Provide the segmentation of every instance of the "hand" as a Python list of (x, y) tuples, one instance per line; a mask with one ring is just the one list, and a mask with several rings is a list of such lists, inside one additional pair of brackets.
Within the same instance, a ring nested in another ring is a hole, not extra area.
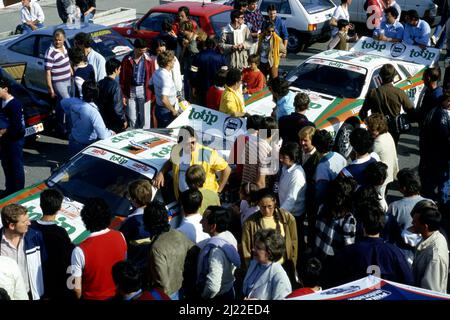
[(171, 114), (175, 117), (177, 117), (179, 114), (178, 109), (177, 111), (174, 107), (172, 111), (171, 109)]
[(182, 44), (185, 48), (186, 47), (189, 45), (189, 40), (185, 39), (184, 38)]
[(158, 172), (158, 173), (153, 181), (153, 186), (158, 189), (162, 187), (164, 187), (164, 174), (163, 176), (162, 172)]
[(127, 129), (128, 127), (128, 122), (126, 121), (124, 121), (123, 125), (123, 129)]
[(171, 32), (168, 32), (169, 35), (175, 38), (177, 38), (177, 36), (173, 30), (169, 31)]
[(123, 97), (123, 105), (126, 106), (127, 106), (127, 98), (125, 97)]
[(244, 94), (248, 93), (248, 89), (244, 87), (242, 91), (243, 95)]
[(355, 28), (355, 25), (352, 23), (349, 24), (349, 29), (352, 30)]
[(282, 58), (286, 57), (286, 53), (280, 53), (280, 57)]
[(91, 12), (86, 11), (83, 15), (86, 16)]
[(48, 89), (48, 92), (50, 96), (52, 99), (56, 98), (56, 95), (53, 89)]

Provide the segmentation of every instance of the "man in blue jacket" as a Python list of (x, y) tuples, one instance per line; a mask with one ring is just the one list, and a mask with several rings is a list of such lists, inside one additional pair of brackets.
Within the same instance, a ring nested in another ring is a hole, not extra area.
[[(281, 19), (283, 18), (277, 16), (277, 10), (274, 4), (269, 4), (267, 8), (268, 17), (269, 19), (265, 23), (270, 22), (274, 23), (275, 28), (275, 32), (283, 39), (283, 44), (286, 49), (287, 47), (289, 35), (285, 22)], [(280, 54), (282, 58), (285, 54)]]

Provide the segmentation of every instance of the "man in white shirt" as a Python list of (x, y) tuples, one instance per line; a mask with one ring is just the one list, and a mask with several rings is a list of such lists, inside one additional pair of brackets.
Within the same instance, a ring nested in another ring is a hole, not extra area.
[(180, 197), (180, 201), (183, 209), (184, 216), (180, 226), (176, 229), (186, 235), (186, 237), (196, 244), (211, 237), (208, 234), (204, 232), (201, 223), (202, 215), (198, 211), (202, 203), (203, 199), (202, 193), (198, 190), (194, 189), (189, 189), (181, 193)]
[(37, 1), (26, 0), (22, 0), (21, 16), (21, 20), (22, 24), (21, 27), (23, 33), (33, 31), (40, 28), (44, 27), (43, 21), (44, 23), (45, 17), (43, 11), (41, 7)]
[(23, 278), (20, 270), (17, 263), (12, 259), (6, 256), (0, 256), (0, 288), (4, 288), (12, 300), (28, 300), (28, 297)]

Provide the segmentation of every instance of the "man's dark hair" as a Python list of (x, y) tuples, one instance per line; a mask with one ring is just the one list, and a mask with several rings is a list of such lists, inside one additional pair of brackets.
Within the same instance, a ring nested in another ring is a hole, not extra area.
[(366, 129), (360, 128), (356, 128), (351, 132), (350, 137), (350, 143), (353, 149), (357, 154), (362, 155), (363, 155), (372, 151), (373, 146), (374, 142), (374, 138), (372, 136)]
[(308, 95), (306, 93), (302, 92), (298, 93), (297, 93), (294, 100), (294, 104), (295, 110), (296, 112), (300, 112), (304, 111), (308, 109), (310, 103), (310, 99)]
[(247, 117), (247, 121), (246, 124), (247, 130), (253, 129), (254, 130), (259, 130), (262, 128), (264, 117), (263, 117), (260, 115), (255, 114)]
[(320, 280), (322, 269), (322, 265), (321, 261), (317, 258), (316, 257), (312, 257), (307, 260), (303, 269), (303, 272), (301, 272), (301, 280), (303, 287), (312, 288), (317, 286), (320, 284)]
[(11, 300), (11, 298), (8, 293), (4, 288), (0, 288), (0, 301), (3, 300)]
[(410, 196), (420, 194), (421, 188), (421, 182), (419, 177), (416, 171), (412, 169), (406, 168), (402, 168), (397, 174), (397, 178), (399, 185), (400, 188), (404, 189), (405, 194), (406, 196)]
[(133, 44), (134, 46), (134, 48), (143, 49), (141, 48), (146, 48), (147, 46), (147, 44), (145, 40), (140, 38), (136, 38), (138, 39), (135, 39)]
[(74, 40), (75, 43), (84, 47), (85, 48), (90, 48), (92, 44), (93, 41), (91, 36), (90, 35), (90, 34), (82, 32), (80, 32), (75, 35)]
[(235, 0), (234, 3), (234, 9), (240, 10), (244, 7), (248, 6), (248, 1), (246, 0)]
[(134, 265), (131, 261), (126, 260), (124, 261), (120, 261), (114, 264), (112, 268), (112, 277), (116, 287), (118, 288), (126, 294), (132, 293), (142, 289), (142, 282), (141, 273), (138, 267)]
[(181, 143), (186, 138), (192, 137), (196, 139), (197, 141), (197, 136), (195, 131), (193, 127), (189, 126), (184, 126), (180, 127), (178, 135), (178, 141), (176, 142)]
[(83, 100), (86, 102), (93, 102), (97, 100), (99, 95), (99, 89), (96, 82), (93, 80), (87, 80), (83, 82), (82, 87)]
[(360, 215), (361, 222), (365, 232), (367, 235), (372, 236), (379, 234), (383, 231), (385, 222), (384, 217), (384, 211), (379, 203), (373, 202), (367, 204), (364, 215)]
[(228, 71), (228, 69), (222, 69), (222, 68), (218, 70), (214, 76), (214, 85), (219, 86), (217, 87), (222, 87), (224, 86), (226, 82), (226, 78)]
[(440, 80), (441, 78), (441, 72), (440, 67), (430, 67), (425, 70), (423, 74), (423, 78), (430, 78), (428, 79), (432, 82), (436, 82)]
[(120, 66), (121, 68), (121, 63), (118, 59), (114, 58), (109, 58), (111, 59), (108, 59), (105, 65), (105, 67), (107, 75), (112, 75)]
[(268, 85), (271, 90), (278, 95), (278, 99), (283, 97), (287, 95), (289, 92), (289, 86), (290, 86), (289, 82), (285, 79), (281, 77), (277, 77), (270, 80), (269, 81)]
[(381, 79), (383, 84), (392, 83), (397, 73), (394, 66), (391, 64), (384, 64), (380, 70), (379, 75)]
[(106, 201), (101, 198), (90, 198), (84, 206), (81, 211), (80, 215), (82, 220), (85, 225), (86, 229), (92, 233), (93, 232), (101, 231), (109, 226), (112, 218), (111, 212)]
[(265, 129), (266, 130), (267, 138), (271, 138), (275, 133), (276, 131), (274, 130), (278, 130), (278, 124), (276, 120), (272, 117), (265, 117), (262, 122), (262, 124), (261, 129)]
[(195, 189), (189, 189), (181, 193), (180, 198), (180, 202), (182, 206), (185, 213), (188, 214), (192, 214), (197, 213), (202, 204), (203, 198), (202, 194), (199, 190)]
[(243, 14), (240, 11), (240, 10), (235, 9), (231, 11), (230, 16), (231, 23), (234, 23), (235, 19), (237, 19)]
[(395, 7), (392, 6), (390, 7), (385, 8), (384, 12), (386, 16), (389, 12), (394, 18), (397, 18), (399, 16), (399, 12), (398, 11)]
[(178, 8), (178, 13), (184, 12), (188, 18), (190, 14), (189, 8), (186, 6), (182, 6)]
[(319, 153), (323, 154), (328, 152), (332, 150), (333, 144), (333, 138), (330, 133), (327, 130), (324, 129), (320, 130), (316, 130), (313, 136), (312, 137), (312, 142), (311, 140), (312, 145), (316, 148)]
[(353, 194), (357, 186), (357, 182), (353, 178), (347, 177), (340, 177), (329, 182), (327, 193), (325, 199), (325, 204), (328, 209), (335, 215), (335, 218), (341, 218), (340, 214), (341, 215), (352, 211), (352, 200)]
[(299, 161), (300, 157), (300, 148), (298, 144), (294, 142), (286, 142), (280, 149), (279, 154), (282, 155), (288, 156), (294, 163), (297, 163)]
[(257, 54), (252, 54), (248, 56), (248, 60), (247, 60), (249, 64), (254, 63), (258, 66), (260, 62), (260, 56)]
[(11, 86), (9, 81), (5, 78), (0, 78), (0, 88), (7, 88), (9, 94), (11, 94)]
[(161, 30), (164, 32), (170, 32), (173, 28), (173, 21), (170, 19), (164, 19), (162, 22)]
[(274, 229), (259, 229), (254, 236), (254, 243), (258, 242), (264, 246), (264, 250), (268, 253), (268, 260), (274, 262), (280, 260), (283, 256), (286, 250), (285, 239)]
[(387, 172), (388, 166), (384, 163), (380, 161), (370, 163), (364, 170), (363, 173), (365, 183), (367, 186), (371, 186), (375, 187), (383, 185), (387, 177)]
[(225, 84), (230, 87), (236, 84), (240, 81), (241, 81), (242, 75), (242, 73), (239, 69), (235, 68), (230, 68), (228, 71), (226, 78)]
[(63, 37), (67, 37), (66, 36), (64, 29), (60, 28), (58, 28), (54, 30), (53, 34), (53, 38), (55, 38), (55, 36), (59, 34), (63, 36)]
[(167, 210), (163, 204), (157, 201), (153, 201), (146, 206), (144, 210), (143, 221), (145, 230), (154, 235), (159, 235), (166, 232), (170, 231), (170, 225), (169, 223)]
[(79, 63), (87, 61), (87, 59), (85, 55), (83, 50), (77, 47), (73, 47), (68, 50), (68, 53), (70, 61), (75, 65), (78, 65)]
[(416, 10), (412, 9), (413, 10), (409, 10), (406, 12), (406, 16), (407, 16), (412, 20), (419, 20), (420, 18), (418, 12)]
[(161, 39), (156, 38), (151, 41), (150, 50), (150, 54), (155, 55), (157, 55), (157, 49), (161, 47), (165, 47), (166, 46), (166, 42), (165, 41)]
[(215, 224), (216, 226), (216, 231), (219, 233), (229, 230), (230, 225), (231, 221), (231, 216), (230, 212), (226, 208), (219, 206), (208, 206), (206, 210), (204, 211), (211, 211), (205, 216), (204, 214), (204, 218), (209, 225)]
[(422, 200), (417, 203), (414, 207), (411, 212), (411, 217), (414, 217), (415, 214), (419, 214), (419, 219), (420, 223), (428, 225), (428, 231), (435, 231), (440, 229), (442, 216), (438, 209), (438, 206), (431, 200)]
[(205, 41), (204, 44), (205, 49), (212, 49), (212, 50), (216, 48), (217, 46), (217, 41), (213, 38), (208, 37)]
[(272, 3), (268, 5), (267, 8), (267, 12), (273, 11), (277, 11), (277, 9), (275, 5), (275, 4)]
[(338, 30), (342, 30), (343, 28), (348, 26), (350, 24), (348, 20), (344, 19), (339, 19), (337, 23), (337, 26)]
[(63, 194), (58, 190), (56, 189), (45, 189), (40, 195), (40, 205), (43, 215), (55, 215), (61, 208), (62, 203), (64, 198)]

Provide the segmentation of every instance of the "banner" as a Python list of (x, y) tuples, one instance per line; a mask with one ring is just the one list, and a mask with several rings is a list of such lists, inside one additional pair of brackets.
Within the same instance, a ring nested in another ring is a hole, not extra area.
[(432, 66), (438, 63), (440, 55), (440, 50), (432, 47), (427, 47), (423, 49), (417, 46), (409, 45), (399, 42), (396, 43), (390, 42), (379, 41), (369, 37), (361, 37), (355, 45), (349, 50), (352, 52), (357, 52), (382, 56), (389, 59), (401, 60), (411, 62), (428, 66)]

